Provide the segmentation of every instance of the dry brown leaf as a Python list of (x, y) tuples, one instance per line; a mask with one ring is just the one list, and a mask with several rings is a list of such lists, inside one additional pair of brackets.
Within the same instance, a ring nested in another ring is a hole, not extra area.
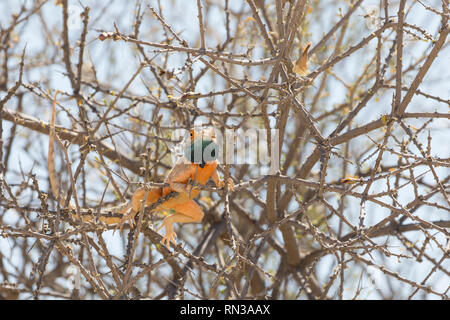
[(311, 43), (309, 42), (301, 55), (298, 60), (297, 59), (294, 63), (293, 71), (297, 74), (301, 76), (305, 76), (308, 72), (307, 68), (308, 62), (308, 51), (311, 45)]
[(341, 183), (350, 184), (355, 184), (353, 183), (361, 182), (362, 179), (360, 177), (356, 176), (346, 176), (345, 178), (340, 180)]

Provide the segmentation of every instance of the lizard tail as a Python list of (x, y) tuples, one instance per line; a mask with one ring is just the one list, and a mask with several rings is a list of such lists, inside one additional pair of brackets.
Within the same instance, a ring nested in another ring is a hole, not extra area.
[[(55, 165), (55, 146), (56, 132), (55, 128), (56, 108), (58, 90), (56, 92), (53, 99), (52, 108), (52, 112), (49, 130), (48, 164), (48, 168), (51, 191), (59, 201), (61, 207), (64, 207), (64, 202), (60, 195), (60, 190)], [(133, 207), (131, 202), (127, 202), (117, 206), (103, 209), (98, 220), (107, 224), (115, 224), (121, 222), (121, 215), (125, 214)], [(82, 217), (82, 221), (90, 221), (93, 217), (91, 213)], [(71, 203), (69, 203), (69, 208), (72, 212), (76, 207)], [(155, 191), (151, 192), (150, 203), (155, 201), (153, 195)], [(82, 213), (86, 210), (83, 208)], [(118, 216), (110, 216), (112, 215), (120, 215)]]

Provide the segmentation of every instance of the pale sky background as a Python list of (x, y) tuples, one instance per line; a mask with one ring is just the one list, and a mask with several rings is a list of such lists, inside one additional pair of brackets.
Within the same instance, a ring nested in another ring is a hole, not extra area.
[[(97, 41), (98, 30), (114, 31), (113, 22), (125, 33), (132, 33), (134, 1), (113, 1), (113, 6), (108, 6), (109, 1), (80, 0), (82, 4), (92, 7), (87, 41), (89, 58), (96, 65), (99, 82), (111, 82), (118, 90), (129, 80), (138, 67), (140, 61), (132, 45), (123, 42)], [(47, 168), (41, 165), (48, 143), (48, 136), (35, 133), (37, 143), (25, 146), (24, 140), (16, 139), (8, 170), (29, 172), (32, 168), (39, 178), (40, 188), (46, 190)], [(176, 31), (182, 31), (181, 35), (193, 48), (198, 34), (196, 0), (162, 1), (164, 17)], [(450, 77), (448, 71), (450, 52), (448, 47), (443, 49), (428, 73), (420, 90), (447, 100), (450, 96)], [(315, 16), (316, 12), (312, 13), (310, 31), (306, 38), (314, 45), (338, 21), (339, 7), (344, 14), (349, 6), (343, 1), (320, 1), (324, 9), (321, 17)], [(25, 76), (24, 81), (28, 83), (51, 78), (51, 89), (71, 91), (63, 62), (50, 68), (36, 68)], [(17, 28), (21, 36), (17, 48), (23, 48), (26, 42), (28, 56), (39, 50), (43, 47), (41, 24), (34, 15), (32, 19), (24, 28)], [(445, 158), (450, 157), (450, 148), (448, 140), (450, 133), (449, 121), (436, 119), (432, 125), (433, 146), (434, 156)], [(354, 125), (371, 122), (390, 111), (392, 95), (391, 91), (379, 97), (379, 101), (371, 100), (366, 108), (355, 118)], [(336, 65), (333, 70), (345, 80), (352, 81), (359, 73), (363, 65), (372, 56), (364, 54), (364, 50), (373, 50), (377, 44), (373, 40), (369, 46), (354, 57)], [(441, 23), (435, 16), (428, 13), (418, 4), (406, 16), (407, 23), (423, 27), (434, 37)], [(214, 25), (224, 25), (225, 14), (216, 6), (205, 19), (207, 31), (214, 27), (214, 33), (208, 33), (207, 46), (213, 47), (225, 39), (225, 30)], [(402, 275), (409, 279), (420, 282), (431, 267), (426, 261), (420, 264), (412, 260), (407, 262), (403, 261)], [(448, 112), (448, 106), (416, 95), (407, 112), (431, 111)], [(36, 105), (28, 93), (24, 101), (24, 113), (34, 116), (46, 122), (50, 117), (51, 105)], [(43, 8), (43, 16), (49, 29), (60, 29), (62, 17), (61, 10), (50, 0)], [(0, 5), (0, 20), (2, 27), (8, 24), (11, 13), (17, 12), (20, 5), (31, 1), (1, 0)], [(345, 101), (345, 88), (336, 80), (331, 84), (332, 92), (322, 110), (332, 110), (334, 105)], [(357, 10), (351, 21), (351, 28), (359, 28), (366, 36), (371, 33), (364, 18), (364, 10), (379, 1), (365, 1), (366, 5)], [(374, 224), (390, 212), (368, 203), (366, 224)], [(108, 232), (106, 239), (113, 254), (121, 255), (124, 237)], [(416, 41), (402, 62), (407, 67), (413, 57), (417, 58), (430, 43)], [(439, 272), (433, 275), (429, 281), (438, 292), (444, 291), (450, 283), (449, 278)], [(196, 92), (206, 92), (226, 89), (225, 83), (220, 81), (213, 83), (202, 80), (196, 88)], [(321, 260), (318, 266), (318, 274), (321, 279), (327, 279), (335, 261), (328, 257)], [(380, 298), (369, 281), (365, 278), (362, 298)], [(145, 32), (148, 16), (142, 27), (142, 39), (155, 42), (162, 40), (162, 31), (156, 32), (150, 36)], [(443, 211), (427, 209), (426, 220), (448, 219), (449, 215)], [(137, 95), (146, 95), (147, 91), (140, 80), (136, 80), (129, 89)], [(173, 54), (169, 61), (169, 69), (181, 66), (184, 61), (183, 55)], [(7, 239), (0, 238), (0, 250), (6, 255), (15, 253)], [(69, 30), (72, 44), (78, 40), (81, 29), (74, 26)], [(398, 266), (397, 258), (385, 259), (386, 268), (396, 270)], [(247, 5), (238, 0), (230, 2), (230, 8), (236, 11)], [(353, 211), (359, 213), (359, 199), (349, 198)], [(401, 202), (405, 203), (414, 196), (406, 190), (401, 195)], [(256, 47), (252, 58), (264, 58), (264, 51)], [(423, 0), (430, 6), (440, 8), (440, 0)], [(7, 139), (11, 124), (5, 120), (3, 136)], [(442, 178), (449, 174), (448, 168), (436, 168)], [(374, 183), (372, 190), (385, 189), (385, 182)], [(352, 298), (355, 288), (348, 288), (343, 298)], [(60, 124), (68, 124), (64, 114), (60, 112), (58, 120)], [(364, 145), (371, 141), (363, 135), (357, 141)], [(80, 7), (79, 1), (69, 1), (75, 11)], [(146, 4), (156, 6), (156, 1), (142, 1), (144, 9)], [(313, 56), (309, 69), (314, 70), (317, 65)], [(223, 102), (217, 97), (214, 101), (219, 110)], [(323, 135), (329, 134), (334, 127), (330, 126), (324, 129)], [(113, 56), (117, 63), (111, 66), (108, 56)], [(242, 43), (241, 52), (245, 54), (248, 44)], [(15, 184), (10, 174), (5, 177), (10, 184)], [(422, 142), (427, 142), (425, 132), (419, 136)], [(29, 130), (19, 127), (17, 131), (18, 135)], [(250, 74), (254, 79), (262, 75), (257, 72)], [(10, 102), (5, 107), (15, 109), (16, 105)], [(378, 256), (374, 254), (375, 262), (383, 264)], [(355, 273), (355, 287), (361, 274)], [(408, 287), (404, 296), (398, 298), (406, 298), (411, 291)], [(356, 221), (358, 213), (350, 217), (350, 221)], [(401, 287), (406, 284), (395, 281), (394, 285)], [(17, 56), (10, 60), (10, 64), (16, 64)], [(414, 72), (404, 80), (411, 82)], [(437, 258), (441, 256), (440, 250), (435, 247)], [(205, 98), (199, 107), (205, 107), (207, 102)], [(9, 214), (7, 219), (15, 220), (14, 214)], [(409, 121), (413, 126), (423, 121)], [(374, 270), (372, 275), (377, 279), (378, 271)], [(105, 12), (101, 12), (97, 7), (106, 7)], [(427, 170), (423, 166), (415, 174)], [(432, 183), (431, 176), (426, 174), (426, 179)], [(151, 79), (151, 75), (148, 71), (143, 74)], [(55, 34), (54, 39), (61, 40), (61, 36)], [(28, 148), (29, 154), (23, 154), (24, 148)], [(393, 16), (397, 12), (396, 8), (390, 11)], [(385, 153), (384, 159), (389, 160), (390, 155)], [(279, 261), (274, 261), (273, 268), (277, 267)], [(329, 223), (339, 221), (333, 217)], [(282, 243), (281, 233), (276, 235)], [(385, 238), (374, 239), (381, 243)], [(77, 51), (72, 61), (77, 61)], [(377, 137), (376, 133), (371, 133), (370, 137)], [(450, 267), (448, 260), (443, 266)], [(296, 58), (298, 53), (294, 52), (292, 58)], [(36, 157), (30, 160), (29, 153)], [(147, 104), (141, 108), (152, 108)], [(314, 86), (320, 82), (316, 78)], [(99, 190), (103, 190), (103, 185), (99, 185)], [(380, 290), (387, 289), (382, 284)], [(127, 151), (125, 144), (122, 150)], [(327, 179), (336, 178), (331, 175)], [(424, 241), (418, 236), (417, 240)]]

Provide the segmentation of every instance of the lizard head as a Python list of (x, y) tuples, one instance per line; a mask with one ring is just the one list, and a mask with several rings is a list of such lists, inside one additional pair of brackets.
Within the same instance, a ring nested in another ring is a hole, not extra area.
[(210, 127), (205, 127), (207, 128), (194, 128), (190, 129), (190, 141), (193, 142), (200, 139), (205, 140), (209, 140), (215, 142), (215, 133), (214, 128)]
[(217, 158), (218, 154), (218, 146), (216, 142), (214, 129), (211, 127), (206, 128), (194, 129), (190, 129), (190, 143), (186, 146), (185, 151), (185, 156), (190, 162), (199, 164), (203, 168), (206, 164), (214, 162)]

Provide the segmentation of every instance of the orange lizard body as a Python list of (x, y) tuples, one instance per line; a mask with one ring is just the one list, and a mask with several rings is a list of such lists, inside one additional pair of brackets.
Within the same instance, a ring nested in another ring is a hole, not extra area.
[[(191, 162), (187, 157), (183, 157), (177, 162), (169, 173), (164, 182), (170, 185), (167, 187), (154, 187), (150, 189), (140, 188), (135, 191), (130, 202), (119, 206), (119, 212), (124, 215), (122, 219), (107, 217), (100, 217), (100, 221), (109, 224), (117, 224), (121, 229), (126, 221), (130, 220), (134, 222), (134, 218), (141, 208), (145, 197), (144, 208), (149, 206), (156, 202), (161, 198), (172, 192), (178, 192), (176, 196), (165, 201), (151, 211), (154, 212), (167, 210), (173, 212), (164, 219), (161, 225), (156, 231), (159, 231), (163, 226), (167, 230), (161, 242), (168, 245), (172, 242), (175, 244), (176, 235), (173, 229), (173, 223), (178, 223), (201, 222), (204, 214), (201, 208), (194, 199), (200, 194), (200, 190), (196, 185), (205, 185), (209, 179), (213, 180), (217, 187), (222, 188), (224, 185), (224, 181), (220, 180), (217, 170), (218, 164), (218, 160), (214, 159), (207, 161), (203, 160), (199, 163)], [(53, 102), (53, 107), (52, 118), (50, 126), (49, 151), (49, 158), (48, 163), (50, 178), (50, 182), (53, 193), (58, 197), (58, 188), (54, 163), (55, 116), (55, 112), (56, 96)], [(190, 145), (194, 144), (199, 141), (206, 141), (215, 142), (215, 137), (212, 128), (197, 131), (193, 130), (190, 131), (191, 136)], [(233, 188), (233, 181), (229, 179), (228, 186), (231, 191)], [(83, 216), (82, 221), (91, 221), (92, 217)]]
[[(163, 227), (166, 229), (166, 234), (162, 241), (168, 244), (171, 242), (175, 243), (176, 234), (173, 230), (173, 223), (177, 222), (182, 223), (197, 222), (201, 222), (204, 215), (201, 208), (193, 199), (199, 196), (201, 190), (195, 187), (195, 185), (205, 185), (211, 177), (217, 187), (222, 188), (224, 183), (219, 177), (217, 170), (218, 160), (207, 161), (203, 164), (190, 162), (187, 158), (183, 158), (172, 168), (165, 181), (170, 187), (146, 189), (141, 187), (135, 191), (131, 200), (131, 204), (130, 213), (125, 215), (120, 224), (129, 219), (133, 219), (137, 212), (140, 210), (142, 201), (145, 199), (145, 207), (149, 206), (168, 194), (172, 192), (178, 192), (178, 195), (164, 202), (151, 211), (157, 211), (170, 210), (174, 212), (165, 218), (157, 231)], [(191, 144), (197, 140), (207, 138), (214, 142), (215, 138), (213, 133), (203, 130), (199, 132), (191, 131)], [(228, 184), (230, 189), (234, 188), (231, 178)]]

